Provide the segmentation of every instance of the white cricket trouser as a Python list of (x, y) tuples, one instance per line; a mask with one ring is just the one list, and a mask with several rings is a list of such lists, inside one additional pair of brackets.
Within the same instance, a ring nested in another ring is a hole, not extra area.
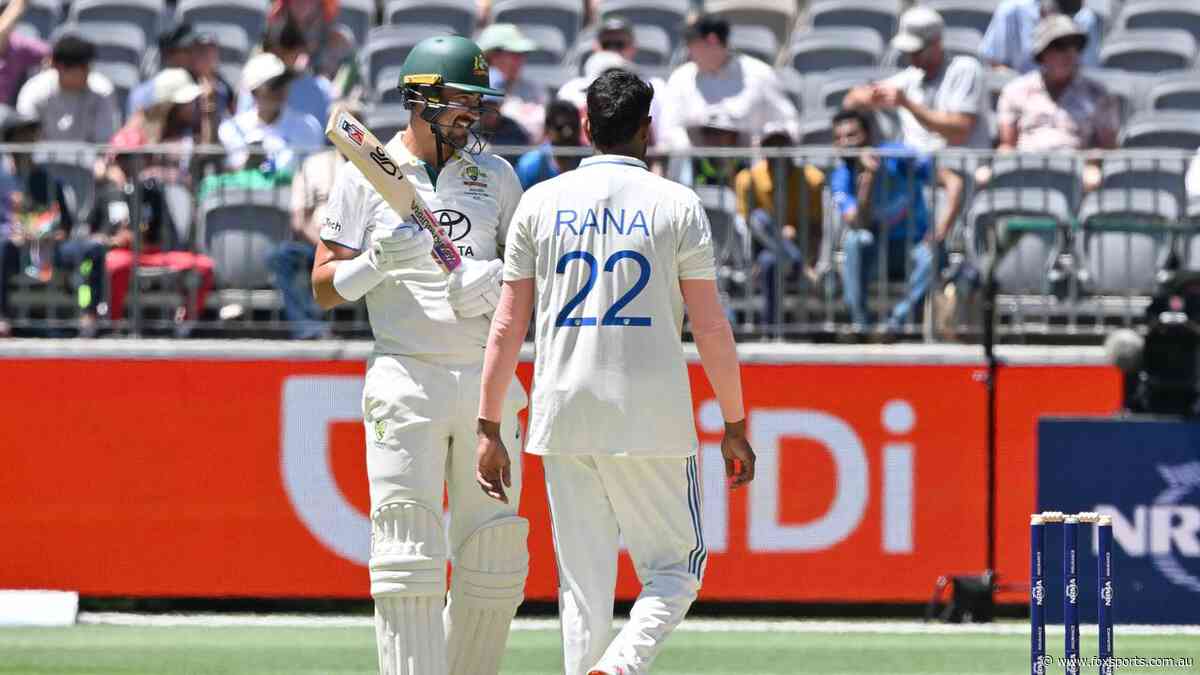
[(486, 496), (476, 482), (476, 435), (482, 363), (451, 367), (409, 357), (376, 354), (370, 360), (364, 386), (363, 409), (367, 446), (367, 468), (372, 514), (380, 505), (409, 500), (424, 504), (440, 514), (443, 509), (443, 485), (448, 496), (450, 513), (449, 537), (450, 551), (457, 551), (467, 537), (485, 523), (501, 517), (516, 514), (521, 491), (520, 446), (517, 413), (527, 405), (525, 392), (515, 377), (508, 390), (501, 427), (504, 441), (512, 460), (512, 488), (506, 490), (510, 501), (507, 505)]
[[(701, 528), (701, 498), (696, 458), (651, 458), (587, 455), (545, 455), (543, 459), (559, 574), (559, 600), (565, 675), (586, 675), (592, 667), (626, 675), (645, 674), (669, 633), (683, 620), (701, 585), (707, 555)], [(610, 644), (619, 543), (622, 537), (633, 561), (642, 589), (625, 627)]]

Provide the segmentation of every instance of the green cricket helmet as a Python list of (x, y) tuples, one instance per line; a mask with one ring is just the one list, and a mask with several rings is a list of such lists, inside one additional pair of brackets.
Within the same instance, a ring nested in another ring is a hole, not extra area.
[(503, 92), (490, 87), (488, 63), (479, 47), (471, 40), (458, 36), (436, 36), (421, 41), (409, 53), (403, 65), (399, 85), (404, 90), (429, 87), (451, 87), (465, 92), (502, 97)]

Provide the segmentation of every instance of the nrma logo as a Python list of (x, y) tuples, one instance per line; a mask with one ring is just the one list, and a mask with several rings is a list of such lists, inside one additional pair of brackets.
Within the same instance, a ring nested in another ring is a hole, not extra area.
[(1101, 593), (1101, 599), (1106, 607), (1111, 607), (1113, 602), (1114, 592), (1112, 581), (1106, 581)]
[(1068, 584), (1066, 588), (1066, 595), (1072, 605), (1077, 603), (1078, 595), (1078, 586), (1076, 580), (1072, 579)]
[[(1113, 518), (1113, 539), (1128, 556), (1135, 557), (1150, 557), (1152, 562), (1170, 582), (1200, 594), (1200, 505), (1200, 462), (1189, 462), (1178, 465), (1160, 465), (1156, 467), (1166, 486), (1165, 490), (1150, 504), (1136, 506), (1131, 513), (1123, 512), (1114, 505), (1097, 505), (1096, 510)], [(1093, 535), (1093, 552), (1098, 549), (1097, 543)]]
[(1042, 580), (1038, 580), (1032, 590), (1032, 598), (1037, 606), (1042, 606), (1045, 598), (1045, 588)]

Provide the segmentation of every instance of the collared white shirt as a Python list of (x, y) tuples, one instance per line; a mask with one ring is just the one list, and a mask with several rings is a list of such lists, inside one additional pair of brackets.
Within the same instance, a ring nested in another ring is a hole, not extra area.
[(689, 380), (681, 343), (684, 311), (680, 280), (716, 278), (709, 220), (698, 197), (688, 188), (650, 173), (643, 162), (629, 157), (602, 155), (584, 159), (578, 168), (536, 185), (526, 193), (514, 214), (506, 244), (505, 281), (535, 278), (535, 373), (527, 451), (536, 454), (596, 454), (650, 456), (691, 456), (697, 449)]
[[(925, 70), (912, 66), (887, 79), (888, 83), (904, 91), (908, 99), (938, 112), (963, 113), (976, 116), (976, 122), (966, 143), (959, 147), (986, 149), (991, 147), (988, 119), (990, 107), (984, 74), (981, 64), (974, 58), (960, 55), (948, 60), (935, 78), (927, 78)], [(897, 110), (900, 121), (903, 143), (923, 152), (932, 152), (947, 147), (946, 138), (928, 129), (905, 107)]]
[(241, 169), (247, 160), (250, 146), (259, 146), (273, 162), (276, 171), (297, 170), (303, 157), (324, 149), (325, 141), (323, 130), (317, 120), (310, 115), (285, 107), (270, 125), (262, 121), (256, 107), (223, 121), (218, 128), (218, 136), (227, 153), (226, 162), (230, 169)]
[(783, 123), (794, 139), (799, 136), (799, 113), (787, 97), (782, 83), (772, 67), (752, 57), (731, 53), (730, 58), (716, 74), (701, 73), (694, 62), (685, 63), (675, 70), (668, 79), (662, 103), (663, 121), (661, 128), (663, 137), (660, 143), (670, 150), (691, 147), (687, 129), (701, 126), (714, 109), (723, 110), (737, 124), (744, 135), (756, 142), (767, 124), (772, 122)]

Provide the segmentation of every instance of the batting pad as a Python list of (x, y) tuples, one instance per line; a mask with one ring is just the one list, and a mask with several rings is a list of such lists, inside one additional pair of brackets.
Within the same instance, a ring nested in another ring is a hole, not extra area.
[(370, 564), (371, 592), (375, 600), (376, 638), (381, 675), (447, 675), (445, 635), (441, 618), (446, 571), (447, 549), (440, 514), (421, 503), (404, 501), (383, 505), (377, 509), (372, 519), (372, 535)]
[(487, 523), (470, 535), (455, 556), (449, 600), (445, 613), (445, 622), (451, 675), (494, 675), (498, 673), (511, 622), (524, 596), (524, 587), (528, 569), (527, 539), (529, 524), (523, 517), (510, 516)]

